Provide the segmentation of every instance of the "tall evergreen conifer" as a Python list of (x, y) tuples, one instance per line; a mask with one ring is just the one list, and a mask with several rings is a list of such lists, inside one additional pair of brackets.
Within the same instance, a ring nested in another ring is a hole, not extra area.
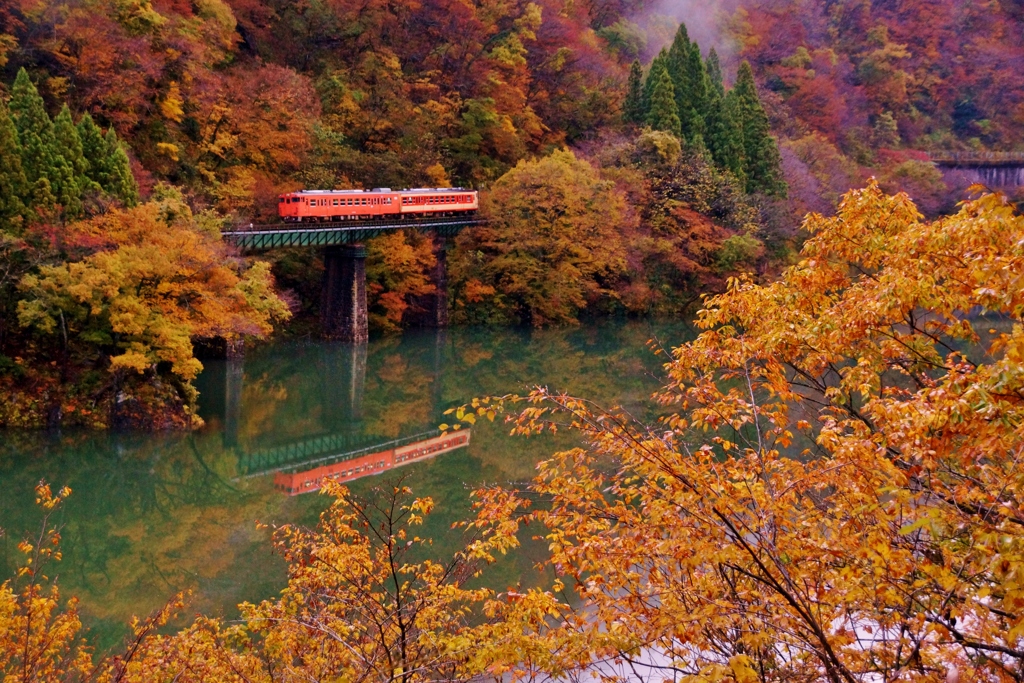
[(712, 47), (709, 52), (707, 60), (705, 64), (708, 81), (709, 91), (709, 97), (713, 97), (715, 94), (724, 99), (725, 95), (724, 80), (719, 57), (715, 49)]
[(692, 143), (699, 137), (703, 137), (705, 133), (705, 120), (707, 115), (709, 98), (709, 89), (707, 76), (699, 45), (694, 42), (691, 46), (685, 62), (685, 80), (688, 91), (686, 100), (682, 100), (677, 96), (677, 102), (684, 127), (684, 133)]
[(16, 129), (6, 105), (0, 100), (0, 230), (14, 230), (18, 228), (25, 213), (24, 200), (29, 188), (22, 166), (22, 153)]
[[(43, 101), (24, 68), (18, 72), (12, 91), (10, 109), (22, 148), (22, 161), (27, 179), (33, 186), (32, 207), (45, 212), (52, 208), (38, 204), (50, 197), (62, 208), (66, 216), (76, 217), (81, 211), (80, 193), (76, 183), (74, 169), (65, 158), (55, 137), (54, 126), (47, 113)], [(41, 179), (46, 181), (44, 189)]]
[(109, 154), (111, 174), (107, 193), (116, 198), (126, 207), (136, 206), (139, 202), (139, 188), (131, 170), (130, 161), (123, 145), (112, 128), (109, 128), (105, 140)]
[(84, 156), (89, 165), (88, 170), (88, 177), (107, 192), (111, 174), (110, 161), (110, 149), (101, 130), (87, 112), (78, 123), (77, 128), (83, 151)]
[(642, 104), (645, 120), (650, 111), (651, 99), (655, 87), (660, 79), (660, 75), (662, 71), (668, 73), (668, 65), (669, 61), (668, 52), (663, 48), (653, 60), (644, 83)]
[[(669, 73), (672, 78), (677, 103), (677, 107), (682, 103), (689, 100), (689, 90), (686, 67), (691, 47), (691, 43), (685, 23), (681, 22), (678, 28), (668, 52), (668, 58), (667, 65)], [(685, 111), (680, 107), (679, 112)]]
[(65, 104), (54, 121), (54, 136), (57, 146), (57, 151), (65, 160), (72, 169), (76, 189), (79, 196), (83, 193), (89, 191), (98, 191), (101, 187), (89, 177), (89, 162), (84, 153), (82, 140), (74, 123), (68, 106)]
[(720, 97), (716, 88), (712, 88), (712, 93), (708, 108), (706, 143), (714, 161), (718, 166), (731, 172), (745, 185), (743, 140), (741, 128), (737, 120), (737, 99), (732, 93)]
[(626, 95), (623, 106), (623, 120), (628, 123), (642, 123), (645, 117), (645, 113), (643, 109), (643, 72), (641, 64), (638, 60), (634, 60), (631, 66)]
[(744, 159), (744, 172), (747, 192), (762, 192), (769, 195), (785, 196), (787, 188), (781, 172), (781, 157), (775, 140), (771, 137), (768, 117), (758, 96), (751, 66), (745, 60), (738, 71), (736, 85), (731, 94), (735, 95), (743, 141)]
[(47, 115), (43, 101), (25, 69), (21, 67), (12, 88), (9, 109), (17, 131), (22, 150), (24, 171), (28, 182), (33, 184), (42, 177), (46, 177), (47, 159), (51, 152), (53, 145), (52, 123)]
[(652, 129), (669, 132), (676, 136), (681, 138), (681, 125), (676, 106), (672, 80), (667, 70), (661, 69), (651, 96), (651, 105), (647, 120)]

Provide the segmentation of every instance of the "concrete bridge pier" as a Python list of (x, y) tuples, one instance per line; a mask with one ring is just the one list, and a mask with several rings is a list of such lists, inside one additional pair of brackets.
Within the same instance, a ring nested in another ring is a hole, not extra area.
[(366, 250), (362, 244), (329, 246), (324, 249), (324, 271), (321, 302), (321, 324), (325, 338), (360, 344), (368, 341), (368, 321), (365, 266)]
[(359, 433), (363, 419), (363, 402), (368, 356), (366, 343), (357, 344), (332, 345), (322, 348), (318, 368), (320, 372), (323, 428), (332, 433)]
[(414, 326), (429, 328), (444, 328), (448, 326), (448, 321), (447, 251), (449, 244), (449, 239), (435, 232), (432, 237), (433, 243), (433, 253), (435, 257), (435, 265), (430, 274), (430, 278), (436, 292), (418, 297), (413, 302), (406, 316), (407, 322)]
[(231, 448), (237, 446), (242, 413), (242, 398), (244, 379), (244, 366), (242, 358), (236, 357), (227, 359), (225, 374), (225, 411), (223, 441), (224, 447)]

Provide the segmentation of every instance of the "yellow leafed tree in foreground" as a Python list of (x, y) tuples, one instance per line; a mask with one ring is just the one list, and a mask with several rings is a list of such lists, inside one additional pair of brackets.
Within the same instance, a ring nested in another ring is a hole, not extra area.
[(698, 319), (700, 338), (675, 350), (659, 401), (674, 412), (655, 430), (636, 425), (620, 415), (597, 412), (588, 402), (537, 391), (517, 419), (516, 430), (525, 434), (567, 422), (585, 436), (588, 446), (554, 456), (526, 491), (481, 491), (480, 526), (490, 534), (480, 553), (513, 548), (520, 522), (543, 529), (555, 570), (575, 589), (585, 608), (570, 610), (552, 600), (549, 609), (566, 616), (540, 630), (545, 660), (526, 664), (554, 671), (591, 667), (604, 656), (638, 667), (659, 666), (674, 680), (798, 681), (935, 680), (1021, 680), (1024, 673), (1024, 360), (1024, 220), (998, 196), (981, 197), (950, 218), (925, 223), (906, 195), (885, 196), (875, 184), (846, 196), (836, 217), (809, 216), (803, 260), (770, 285), (735, 280), (727, 293), (708, 300)]
[[(803, 260), (770, 285), (736, 280), (725, 294), (709, 299), (697, 318), (703, 334), (672, 352), (668, 383), (657, 397), (667, 415), (653, 428), (581, 400), (540, 390), (530, 396), (478, 401), (456, 414), (467, 422), (512, 408), (515, 433), (571, 428), (583, 436), (583, 447), (554, 455), (528, 486), (479, 490), (475, 541), (445, 565), (416, 560), (406, 554), (423, 543), (413, 534), (430, 501), (411, 501), (405, 488), (381, 489), (372, 509), (333, 487), (337, 499), (314, 532), (288, 528), (277, 537), (290, 567), (288, 586), (279, 599), (244, 607), (239, 625), (204, 618), (175, 636), (150, 636), (153, 621), (138, 623), (126, 656), (92, 670), (109, 680), (412, 681), (463, 680), (480, 674), (524, 677), (649, 674), (679, 681), (1020, 681), (1024, 675), (1024, 543), (1024, 220), (1000, 196), (984, 196), (950, 217), (926, 223), (906, 195), (886, 196), (874, 185), (847, 195), (835, 217), (809, 216)], [(545, 537), (556, 585), (497, 593), (467, 588), (475, 564), (516, 549), (524, 532)], [(19, 641), (18, 619), (42, 593), (3, 586), (0, 607), (0, 649)], [(72, 608), (60, 642), (73, 643), (77, 625)], [(18, 680), (65, 680), (57, 676), (21, 679), (8, 659), (0, 670)], [(68, 644), (68, 660), (84, 671), (82, 655)]]

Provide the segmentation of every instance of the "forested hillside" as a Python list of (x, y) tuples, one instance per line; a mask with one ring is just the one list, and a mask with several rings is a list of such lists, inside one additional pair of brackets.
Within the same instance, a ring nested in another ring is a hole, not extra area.
[[(967, 188), (948, 184), (926, 151), (1024, 150), (1024, 8), (1017, 2), (724, 1), (712, 6), (620, 0), (497, 0), (493, 2), (338, 0), (15, 0), (0, 7), (0, 137), (4, 271), (0, 286), (0, 359), (11, 394), (25, 397), (0, 423), (60, 422), (76, 392), (113, 399), (128, 369), (164, 374), (184, 407), (190, 402), (189, 378), (164, 363), (192, 351), (167, 340), (212, 334), (240, 339), (267, 335), (270, 321), (291, 318), (289, 333), (312, 334), (317, 318), (322, 265), (315, 249), (280, 250), (244, 258), (217, 242), (217, 231), (234, 222), (274, 220), (277, 193), (303, 188), (463, 186), (481, 189), (490, 227), (463, 233), (449, 251), (450, 307), (454, 322), (544, 326), (597, 315), (680, 315), (742, 270), (768, 277), (797, 252), (804, 213), (833, 211), (840, 195), (875, 174), (886, 191), (908, 190), (928, 216), (951, 212)], [(192, 311), (164, 311), (178, 326), (170, 336), (155, 333), (164, 322), (136, 325), (135, 314), (101, 313), (116, 297), (86, 309), (90, 261), (131, 245), (92, 237), (96, 225), (142, 211), (149, 226), (185, 226), (203, 248), (227, 255), (234, 280), (218, 313), (201, 320)], [(435, 254), (423, 236), (407, 231), (369, 242), (367, 267), (371, 323), (378, 332), (398, 332), (415, 317), (417, 301), (431, 292)], [(58, 369), (41, 366), (57, 351)]]

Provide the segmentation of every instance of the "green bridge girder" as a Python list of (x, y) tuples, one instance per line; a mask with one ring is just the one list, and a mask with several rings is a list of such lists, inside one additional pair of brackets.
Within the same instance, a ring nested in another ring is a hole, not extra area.
[(396, 439), (362, 434), (333, 434), (318, 436), (283, 445), (239, 454), (238, 473), (241, 477), (257, 476), (285, 470), (301, 470), (351, 459), (374, 452), (395, 448), (441, 435), (438, 428)]
[(474, 217), (445, 217), (447, 218), (415, 221), (387, 221), (348, 223), (293, 223), (270, 226), (260, 226), (223, 231), (222, 238), (242, 249), (261, 250), (284, 247), (315, 246), (331, 246), (357, 244), (387, 232), (411, 227), (426, 232), (435, 232), (443, 237), (454, 237), (462, 228), (485, 224), (486, 220)]

